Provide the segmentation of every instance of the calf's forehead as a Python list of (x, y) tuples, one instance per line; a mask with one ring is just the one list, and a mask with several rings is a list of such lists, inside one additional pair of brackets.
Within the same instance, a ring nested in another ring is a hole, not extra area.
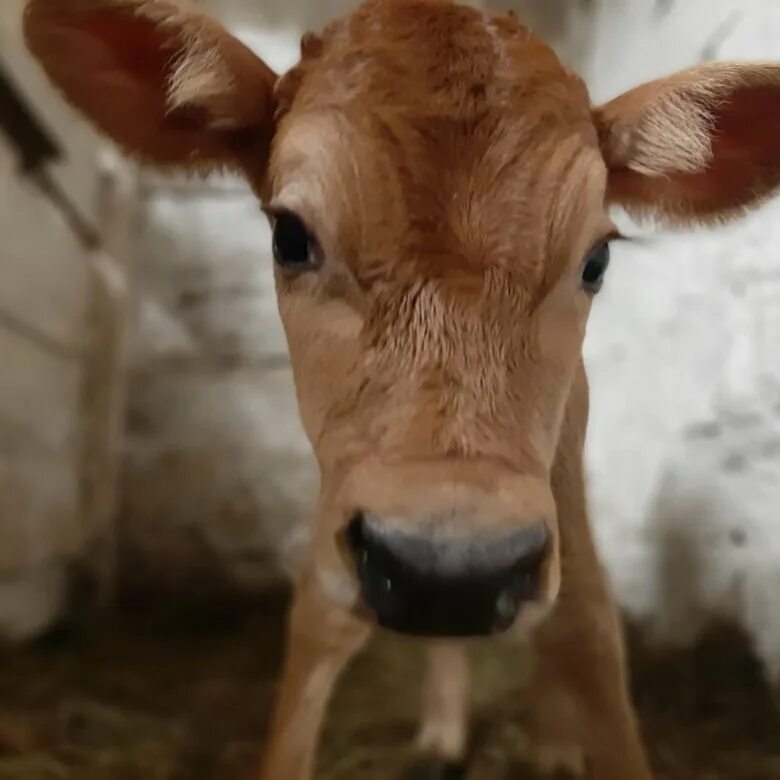
[(557, 108), (571, 117), (587, 115), (588, 97), (582, 81), (563, 67), (552, 50), (511, 15), (491, 15), (463, 6), (438, 0), (374, 0), (359, 7), (351, 16), (328, 27), (318, 45), (305, 47), (302, 62), (289, 74), (279, 93), (284, 104), (293, 100), (311, 107), (354, 104), (403, 106), (410, 110), (465, 118), (481, 113), (487, 107), (508, 107), (527, 97), (537, 103), (546, 96), (546, 110)]
[(563, 68), (551, 49), (510, 16), (488, 16), (473, 9), (434, 0), (374, 0), (326, 31), (320, 44), (305, 50), (302, 62), (279, 82), (281, 120), (270, 171), (274, 189), (289, 206), (304, 210), (326, 206), (328, 213), (314, 216), (315, 221), (329, 220), (342, 241), (352, 238), (365, 263), (372, 247), (386, 256), (388, 235), (405, 256), (428, 257), (444, 254), (467, 265), (492, 259), (500, 264), (522, 241), (527, 264), (545, 254), (550, 236), (537, 228), (568, 220), (568, 213), (586, 198), (583, 190), (603, 191), (603, 169), (586, 89), (580, 79)]

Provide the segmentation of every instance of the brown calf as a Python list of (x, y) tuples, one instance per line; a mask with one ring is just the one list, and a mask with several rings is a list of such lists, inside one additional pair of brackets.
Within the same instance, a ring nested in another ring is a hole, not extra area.
[(156, 165), (208, 170), (225, 165), (243, 172), (262, 199), (273, 227), (279, 304), (290, 348), (302, 418), (323, 475), (310, 555), (297, 585), (284, 676), (261, 777), (265, 780), (309, 779), (323, 715), (337, 676), (377, 626), (429, 638), (431, 648), (420, 747), (438, 760), (458, 762), (465, 751), (468, 672), (460, 639), (503, 632), (533, 639), (538, 658), (529, 726), (548, 770), (562, 764), (598, 780), (647, 780), (650, 775), (627, 692), (619, 623), (593, 547), (586, 514), (582, 459), (589, 396), (580, 352), (588, 314), (608, 262), (608, 240), (615, 234), (606, 209), (613, 203), (672, 222), (712, 221), (738, 215), (772, 193), (780, 182), (780, 65), (713, 63), (648, 84), (594, 110), (582, 80), (563, 68), (551, 50), (511, 16), (493, 16), (441, 0), (371, 0), (319, 36), (304, 37), (301, 63), (281, 78), (217, 24), (168, 0), (31, 0), (25, 20), (28, 44), (66, 96), (129, 153)]

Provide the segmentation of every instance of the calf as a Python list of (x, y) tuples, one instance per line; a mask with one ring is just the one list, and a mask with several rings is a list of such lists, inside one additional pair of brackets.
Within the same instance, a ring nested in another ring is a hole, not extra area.
[(297, 583), (285, 667), (261, 777), (265, 780), (309, 779), (324, 711), (338, 675), (378, 626), (428, 640), (431, 653), (419, 747), (437, 761), (456, 763), (465, 757), (468, 684), (464, 640), (501, 633), (534, 643), (537, 658), (528, 726), (544, 769), (584, 771), (597, 780), (646, 780), (651, 776), (629, 700), (620, 628), (588, 527), (582, 461), (589, 398), (581, 351), (589, 311), (607, 269), (614, 228), (606, 211), (611, 203), (673, 223), (718, 221), (753, 208), (780, 184), (780, 65), (710, 63), (640, 87), (599, 108), (592, 107), (584, 83), (512, 15), (491, 15), (441, 0), (370, 0), (320, 35), (303, 37), (300, 63), (281, 78), (219, 25), (168, 0), (30, 0), (25, 27), (29, 46), (68, 99), (129, 153), (150, 164), (204, 171), (226, 166), (243, 172), (257, 193), (272, 224), (279, 307), (287, 334), (302, 420), (322, 473), (309, 557)]

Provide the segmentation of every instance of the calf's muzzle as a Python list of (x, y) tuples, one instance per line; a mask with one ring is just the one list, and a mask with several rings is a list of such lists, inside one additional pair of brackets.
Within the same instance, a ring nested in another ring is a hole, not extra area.
[(363, 600), (381, 626), (404, 634), (434, 637), (459, 637), (486, 636), (506, 630), (514, 623), (524, 603), (532, 601), (537, 597), (550, 544), (550, 533), (544, 521), (522, 524), (510, 532), (456, 533), (395, 526), (368, 512), (359, 512), (352, 518), (347, 530), (347, 541), (355, 562)]

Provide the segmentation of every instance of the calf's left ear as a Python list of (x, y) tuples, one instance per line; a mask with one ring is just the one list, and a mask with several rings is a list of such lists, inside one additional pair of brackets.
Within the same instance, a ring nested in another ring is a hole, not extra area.
[(654, 216), (666, 222), (689, 222), (721, 220), (737, 216), (776, 192), (780, 186), (780, 64), (716, 63), (702, 65), (633, 89), (594, 111), (594, 115), (609, 173), (608, 199), (633, 213)]
[(172, 0), (29, 0), (25, 14), (24, 29), (27, 45), (64, 96), (104, 133), (114, 139), (125, 151), (151, 164), (192, 168), (242, 165), (247, 159), (267, 155), (274, 115), (273, 91), (277, 77), (263, 62), (220, 25), (202, 14), (189, 12)]

